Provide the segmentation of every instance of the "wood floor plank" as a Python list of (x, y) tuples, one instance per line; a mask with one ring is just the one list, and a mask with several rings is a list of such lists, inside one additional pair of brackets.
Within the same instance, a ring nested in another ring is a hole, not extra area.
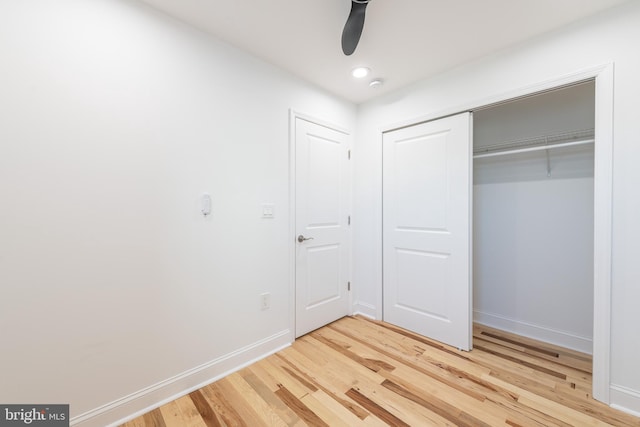
[[(478, 339), (474, 341), (474, 348), (520, 365), (528, 367), (555, 378), (549, 378), (557, 384), (573, 384), (570, 389), (584, 391), (591, 390), (591, 374), (579, 369), (573, 369), (572, 367), (526, 353), (521, 353), (516, 350), (486, 341), (482, 339)], [(563, 381), (558, 381), (556, 378), (562, 379)]]
[[(328, 410), (329, 410), (335, 414), (349, 426), (367, 426), (380, 427), (387, 425), (381, 421), (359, 406), (349, 399), (337, 399), (323, 390), (313, 393), (313, 397)], [(340, 401), (342, 400), (352, 402), (352, 406), (357, 406), (364, 415), (353, 411)]]
[(255, 406), (260, 399), (255, 397), (255, 393), (239, 375), (231, 375), (211, 385), (218, 388), (221, 395), (222, 395), (237, 414), (242, 423), (250, 427), (272, 426), (281, 427), (287, 425), (271, 410), (264, 413), (258, 413), (262, 406)]
[(256, 417), (261, 421), (255, 421), (256, 426), (263, 420), (266, 425), (276, 427), (284, 427), (288, 425), (279, 415), (277, 410), (271, 407), (241, 375), (231, 375), (226, 378), (229, 384), (240, 396), (235, 396), (241, 398), (246, 401), (246, 415), (242, 415), (244, 420), (251, 420), (255, 415), (260, 414)]
[(279, 388), (279, 380), (275, 378), (269, 371), (268, 366), (265, 360), (261, 360), (244, 369), (249, 371), (257, 377), (271, 392), (276, 392)]
[(267, 385), (258, 376), (254, 374), (252, 370), (246, 368), (239, 372), (242, 377), (269, 406), (286, 424), (288, 426), (300, 426), (305, 425), (302, 421), (287, 405), (283, 403)]
[(549, 369), (569, 375), (585, 377), (590, 377), (592, 373), (579, 367), (575, 367), (574, 360), (569, 361), (561, 356), (555, 357), (550, 357), (545, 354), (537, 353), (530, 351), (521, 351), (499, 340), (494, 340), (483, 336), (474, 338), (474, 348), (489, 348), (496, 352), (510, 355), (515, 358), (533, 363), (540, 366), (546, 367)]
[[(452, 395), (451, 391), (443, 394), (444, 384), (437, 383), (433, 384), (430, 377), (428, 381), (421, 380), (420, 376), (401, 375), (402, 369), (398, 368), (395, 372), (386, 374), (387, 378), (395, 382), (404, 384), (406, 388), (417, 390), (413, 393), (420, 396), (429, 396), (441, 394), (441, 399), (432, 399), (438, 401), (444, 399), (444, 403), (438, 403), (443, 407), (447, 407), (447, 401), (454, 401), (458, 407), (467, 411), (467, 415), (475, 416), (486, 424), (493, 425), (501, 424), (507, 419), (493, 418), (492, 414), (504, 413), (503, 408), (509, 408), (522, 416), (513, 417), (521, 421), (526, 420), (526, 425), (536, 421), (545, 421), (545, 425), (551, 425), (548, 418), (539, 416), (535, 411), (531, 411), (517, 404), (518, 394), (510, 393), (494, 386), (487, 386), (477, 391), (484, 391), (484, 399), (475, 400), (465, 399), (463, 394)], [(475, 386), (480, 380), (472, 383), (466, 383), (470, 386)]]
[(329, 359), (322, 353), (317, 352), (313, 343), (309, 343), (306, 339), (306, 336), (304, 336), (299, 338), (295, 341), (295, 345), (285, 349), (281, 352), (281, 354), (291, 350), (295, 350), (305, 355), (306, 358), (313, 362), (313, 364), (321, 369), (333, 361)]
[(324, 392), (330, 397), (361, 420), (365, 419), (370, 414), (351, 400), (343, 397), (343, 394), (352, 387), (331, 373), (320, 369), (309, 359), (295, 349), (288, 349), (288, 352), (281, 352), (278, 356), (283, 360), (290, 364), (290, 366), (315, 385), (319, 390)]
[(464, 352), (395, 326), (361, 317), (347, 317), (298, 339), (293, 345), (254, 364), (126, 423), (122, 427), (147, 427), (312, 426), (460, 426), (467, 427), (508, 426), (517, 427), (622, 426), (640, 427), (640, 419), (613, 409), (591, 398), (591, 363), (589, 355), (474, 324), (474, 351)]
[(410, 427), (410, 425), (406, 423), (391, 413), (369, 398), (353, 388), (348, 390), (346, 394), (365, 408), (376, 417), (392, 426), (403, 427)]
[[(471, 425), (487, 425), (483, 420), (495, 423), (496, 419), (485, 408), (478, 406), (478, 402), (485, 401), (485, 396), (478, 392), (470, 392), (462, 387), (458, 387), (449, 377), (450, 373), (444, 370), (442, 375), (429, 374), (427, 382), (420, 379), (425, 371), (420, 369), (413, 363), (409, 365), (400, 360), (387, 358), (380, 349), (376, 356), (363, 344), (352, 340), (349, 344), (350, 350), (345, 349), (348, 353), (352, 350), (364, 355), (372, 354), (370, 358), (363, 358), (370, 361), (375, 360), (374, 366), (385, 366), (387, 369), (377, 369), (377, 372), (386, 378), (382, 384), (387, 388), (395, 391), (402, 390), (404, 396), (429, 396), (426, 400), (411, 399), (448, 420), (456, 422), (460, 425), (465, 425), (463, 419), (469, 419)], [(326, 341), (332, 341), (336, 344), (340, 342), (346, 342), (346, 337), (329, 328), (325, 328), (321, 331), (317, 331), (317, 334), (322, 334)], [(478, 408), (479, 418), (470, 415), (474, 408)], [(456, 409), (446, 402), (449, 400), (456, 401)], [(445, 407), (445, 411), (439, 411), (439, 406)], [(387, 384), (395, 384), (393, 388)]]
[[(458, 368), (453, 368), (439, 361), (433, 363), (433, 368), (453, 377), (455, 373), (459, 382), (470, 388), (477, 387), (478, 391), (493, 396), (492, 399), (497, 401), (496, 407), (508, 407), (518, 396), (496, 387), (489, 383), (468, 373), (468, 369), (463, 366), (469, 362), (454, 357), (453, 360), (463, 364)], [(408, 356), (411, 364), (415, 370), (421, 362), (420, 358), (425, 357), (431, 350), (416, 356), (412, 355)], [(533, 415), (527, 411), (520, 408), (520, 412), (525, 412), (530, 417), (537, 419), (541, 418)], [(493, 408), (487, 408), (481, 407), (480, 410), (488, 411), (492, 411)], [(480, 373), (489, 373), (488, 369), (481, 369)], [(460, 403), (461, 397), (453, 399)], [(384, 343), (386, 341), (383, 337), (380, 342)], [(365, 342), (369, 344), (370, 338)], [(414, 377), (420, 379), (420, 375)], [(385, 350), (379, 349), (380, 353)], [(438, 379), (436, 376), (432, 378)], [(433, 357), (432, 354), (429, 358)]]
[(292, 393), (288, 389), (283, 386), (275, 394), (302, 419), (308, 424), (312, 426), (324, 427), (328, 427), (330, 426), (326, 423), (314, 412)]
[(214, 409), (214, 403), (209, 401), (202, 391), (201, 389), (188, 394), (204, 422), (207, 427), (223, 427), (228, 425), (222, 421), (222, 414)]
[(545, 343), (529, 338), (522, 336), (515, 336), (513, 334), (483, 325), (474, 324), (474, 335), (478, 335), (486, 337), (490, 336), (505, 342), (510, 342), (514, 345), (534, 350), (537, 349), (543, 349), (548, 352), (557, 354), (559, 359), (563, 358), (572, 360), (574, 365), (579, 365), (578, 362), (582, 362), (587, 371), (591, 373), (592, 361), (590, 355), (582, 352), (562, 347), (549, 343)]
[(160, 409), (159, 408), (151, 411), (143, 415), (144, 424), (147, 426), (161, 427), (165, 427), (166, 425)]
[[(345, 339), (350, 339), (350, 348), (355, 349), (360, 353), (366, 355), (369, 359), (376, 360), (383, 363), (387, 367), (384, 371), (393, 372), (397, 375), (402, 375), (409, 376), (413, 378), (419, 378), (424, 375), (459, 391), (479, 401), (484, 401), (488, 385), (476, 378), (468, 375), (462, 371), (445, 365), (441, 363), (437, 366), (430, 363), (423, 363), (420, 356), (398, 356), (359, 338), (353, 335), (343, 335), (343, 333), (331, 328), (324, 328), (321, 333), (325, 334), (328, 337), (334, 337), (338, 334), (344, 336)], [(382, 375), (388, 378), (384, 373)]]
[(226, 426), (251, 427), (242, 417), (237, 409), (242, 402), (233, 402), (225, 392), (223, 379), (204, 387), (199, 390), (214, 409), (214, 414), (221, 426)]
[(188, 396), (183, 396), (175, 400), (175, 402), (179, 409), (182, 417), (182, 425), (185, 427), (206, 427), (207, 425), (202, 418), (199, 411), (195, 406), (192, 399)]
[(166, 404), (159, 408), (165, 423), (166, 427), (184, 427), (183, 415), (181, 411), (179, 406), (175, 400)]
[(337, 412), (334, 410), (339, 405), (332, 399), (319, 390), (319, 391), (313, 393), (305, 396), (301, 399), (302, 403), (312, 411), (328, 425), (332, 427), (353, 427), (363, 425), (363, 421), (358, 418), (343, 407), (340, 409), (344, 409), (346, 413)]
[(507, 351), (500, 351), (500, 349), (495, 350), (491, 348), (490, 343), (484, 343), (481, 342), (474, 345), (475, 349), (483, 351), (488, 354), (496, 356), (515, 363), (519, 365), (524, 366), (548, 375), (556, 377), (562, 380), (567, 380), (567, 375), (557, 370), (548, 368), (539, 363), (530, 362), (526, 360), (509, 355)]
[[(494, 360), (491, 376), (507, 384), (517, 385), (520, 395), (526, 392), (554, 402), (560, 404), (568, 410), (585, 411), (588, 407), (593, 413), (593, 417), (603, 421), (617, 423), (616, 418), (611, 415), (615, 413), (621, 414), (617, 411), (612, 412), (608, 407), (590, 398), (590, 394), (586, 394), (566, 386), (560, 386), (564, 383), (556, 383), (549, 386), (546, 379), (541, 379), (541, 375), (538, 371), (530, 375), (515, 374), (508, 368), (509, 362), (501, 364)], [(488, 363), (487, 355), (480, 352), (475, 352), (476, 362), (483, 364)], [(602, 407), (607, 409), (601, 412)]]
[(324, 367), (324, 371), (329, 373), (338, 378), (342, 378), (345, 383), (352, 384), (358, 384), (364, 382), (377, 383), (381, 383), (384, 378), (377, 373), (360, 364), (342, 353), (326, 345), (316, 339), (312, 336), (306, 336), (305, 339), (315, 344), (317, 347), (316, 351), (324, 354), (334, 362)]
[[(383, 420), (393, 419), (397, 418), (407, 425), (418, 426), (426, 425), (433, 426), (448, 425), (452, 424), (446, 418), (435, 412), (429, 407), (413, 400), (408, 399), (401, 395), (395, 390), (385, 385), (386, 379), (379, 384), (366, 380), (361, 381), (346, 393), (346, 395), (363, 404), (365, 408), (371, 411), (375, 408), (377, 410), (371, 414)], [(362, 399), (363, 395), (367, 399)], [(460, 412), (456, 410), (456, 415)]]
[(146, 427), (144, 423), (144, 419), (143, 417), (140, 417), (136, 418), (123, 424), (121, 427)]
[[(353, 358), (346, 352), (340, 350), (334, 345), (312, 333), (305, 338), (311, 342), (317, 340), (317, 351), (323, 352), (335, 362), (325, 368), (325, 372), (330, 372), (345, 379), (354, 386), (344, 394), (358, 403), (371, 413), (370, 408), (375, 408), (378, 412), (372, 414), (375, 416), (389, 418), (394, 417), (400, 419), (404, 416), (419, 419), (420, 409), (409, 402), (394, 401), (393, 406), (383, 404), (393, 401), (392, 393), (380, 385), (385, 380), (372, 369), (368, 362), (357, 357)], [(365, 394), (372, 397), (368, 400), (358, 400), (353, 396), (359, 396), (362, 389), (369, 391)], [(368, 406), (363, 406), (361, 402), (366, 402)]]
[(278, 381), (278, 390), (284, 387), (298, 398), (316, 391), (315, 386), (308, 389), (309, 383), (307, 382), (301, 382), (296, 378), (291, 376), (287, 371), (288, 365), (277, 357), (262, 360), (260, 363), (265, 366), (268, 373)]
[(437, 367), (442, 364), (460, 369), (464, 369), (473, 376), (478, 377), (490, 371), (487, 367), (467, 363), (469, 360), (468, 355), (458, 354), (458, 350), (447, 348), (437, 343), (423, 344), (431, 341), (423, 338), (414, 339), (408, 334), (397, 334), (392, 332), (397, 328), (388, 328), (384, 324), (368, 320), (357, 322), (345, 317), (344, 322), (335, 323), (328, 326), (363, 342), (367, 342), (388, 353), (401, 358), (410, 359), (418, 363), (425, 362)]

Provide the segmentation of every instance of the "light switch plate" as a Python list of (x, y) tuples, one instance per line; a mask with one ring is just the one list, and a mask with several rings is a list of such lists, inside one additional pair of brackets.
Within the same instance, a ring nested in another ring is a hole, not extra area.
[(211, 214), (212, 208), (212, 202), (211, 195), (207, 193), (204, 193), (201, 197), (201, 213), (206, 217)]
[(264, 203), (266, 204), (262, 204), (262, 218), (274, 218), (275, 214), (275, 205), (270, 203)]

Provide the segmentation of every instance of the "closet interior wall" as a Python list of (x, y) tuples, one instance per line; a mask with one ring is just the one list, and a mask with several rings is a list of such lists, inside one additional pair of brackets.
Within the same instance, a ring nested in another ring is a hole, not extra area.
[[(474, 321), (483, 324), (585, 352), (592, 353), (593, 321), (593, 297), (594, 143), (588, 139), (594, 128), (594, 82), (585, 83), (514, 101), (474, 112), (474, 152), (481, 155), (474, 156), (473, 215), (473, 257)], [(517, 147), (522, 141), (525, 147), (528, 141), (553, 141), (556, 135), (575, 134), (576, 145), (547, 149), (539, 147), (531, 151), (519, 149), (510, 154), (484, 156), (480, 154), (499, 143)]]

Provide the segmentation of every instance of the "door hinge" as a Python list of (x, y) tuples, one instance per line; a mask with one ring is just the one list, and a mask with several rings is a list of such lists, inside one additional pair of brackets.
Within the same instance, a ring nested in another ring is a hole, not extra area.
[(351, 289), (351, 283), (349, 280), (348, 285), (348, 291), (352, 290)]
[(351, 150), (348, 150), (348, 159), (351, 159)]

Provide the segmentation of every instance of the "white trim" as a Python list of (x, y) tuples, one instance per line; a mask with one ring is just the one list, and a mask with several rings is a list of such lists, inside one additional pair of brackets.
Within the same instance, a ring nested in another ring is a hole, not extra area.
[(593, 343), (591, 338), (577, 335), (572, 333), (526, 322), (496, 314), (474, 310), (474, 322), (480, 324), (531, 338), (537, 340), (561, 346), (585, 353), (592, 354)]
[(118, 426), (128, 421), (226, 376), (291, 345), (290, 330), (287, 329), (271, 336), (223, 356), (179, 374), (109, 403), (74, 417), (70, 421), (70, 426), (87, 427)]
[(376, 273), (378, 276), (376, 281), (379, 285), (379, 290), (376, 294), (376, 304), (375, 315), (377, 319), (384, 320), (384, 309), (383, 304), (384, 298), (383, 275), (383, 253), (384, 249), (383, 244), (384, 241), (383, 236), (383, 184), (384, 186), (383, 177), (384, 164), (383, 147), (384, 130), (379, 128), (379, 139), (378, 143), (380, 159), (378, 167), (377, 185), (379, 190), (376, 194), (376, 205), (379, 209), (374, 209), (374, 224), (378, 234), (375, 240), (375, 262), (378, 267)]
[(352, 310), (354, 315), (362, 315), (371, 319), (380, 319), (380, 317), (377, 317), (376, 307), (373, 305), (362, 301), (358, 301), (353, 304)]
[(382, 133), (417, 124), (461, 113), (467, 111), (475, 111), (488, 108), (494, 105), (522, 98), (528, 97), (532, 95), (576, 84), (600, 77), (610, 68), (613, 70), (613, 62), (601, 65), (585, 68), (576, 72), (563, 75), (519, 88), (478, 99), (456, 106), (444, 108), (441, 110), (385, 125), (380, 128), (380, 132)]
[(295, 341), (296, 319), (296, 297), (295, 280), (296, 258), (296, 249), (295, 245), (296, 233), (296, 211), (295, 207), (296, 203), (295, 172), (296, 146), (295, 148), (296, 126), (296, 118), (301, 115), (292, 109), (289, 109), (289, 160), (289, 192), (288, 196), (289, 200), (289, 253), (289, 299), (288, 303), (289, 311), (289, 327), (291, 332), (290, 341)]
[(614, 132), (613, 128), (614, 116), (614, 66), (612, 62), (595, 71), (595, 107), (594, 186), (594, 299), (593, 354), (593, 394), (594, 398), (605, 403), (610, 404), (611, 362), (611, 309), (612, 287), (612, 242), (613, 156)]
[(353, 315), (354, 311), (353, 308), (356, 292), (356, 286), (353, 273), (354, 269), (355, 258), (354, 249), (354, 213), (355, 163), (354, 140), (354, 136), (349, 133), (348, 146), (349, 152), (348, 171), (348, 189), (349, 193), (348, 198), (348, 208), (349, 222), (347, 226), (348, 228), (348, 278), (350, 285), (350, 289), (348, 292), (348, 315)]
[[(338, 125), (329, 121), (321, 119), (311, 115), (303, 113), (293, 109), (290, 109), (290, 118), (299, 118), (306, 121), (325, 127), (329, 128), (338, 132), (351, 136), (351, 133), (346, 127)], [(294, 130), (295, 128), (295, 119), (294, 122)], [(295, 139), (292, 141), (295, 142)]]
[(640, 392), (621, 386), (612, 383), (611, 388), (611, 408), (617, 409), (640, 418)]
[[(519, 88), (451, 107), (435, 112), (389, 124), (378, 129), (380, 153), (382, 152), (383, 133), (401, 128), (467, 111), (473, 111), (493, 105), (593, 79), (595, 83), (595, 127), (594, 212), (594, 326), (593, 349), (593, 394), (594, 398), (605, 403), (610, 404), (610, 385), (611, 292), (612, 228), (613, 151), (614, 64), (612, 62), (587, 68)], [(377, 314), (383, 316), (382, 247), (382, 165), (381, 163), (378, 177), (380, 190), (377, 195), (376, 229), (378, 234), (376, 241), (377, 282), (379, 287), (377, 294)]]
[(468, 299), (468, 330), (469, 332), (467, 349), (468, 348), (470, 352), (473, 348), (473, 323), (474, 319), (473, 312), (473, 283), (474, 271), (473, 252), (474, 242), (473, 238), (474, 234), (473, 224), (474, 188), (474, 162), (473, 158), (474, 140), (474, 114), (470, 111), (469, 116), (468, 155), (468, 167), (469, 171), (468, 186), (468, 226), (468, 253), (466, 254), (468, 262), (468, 279), (467, 277), (469, 298)]
[(354, 311), (353, 316), (362, 316), (372, 320), (378, 320), (373, 316), (372, 316), (366, 313), (360, 312), (355, 312)]

